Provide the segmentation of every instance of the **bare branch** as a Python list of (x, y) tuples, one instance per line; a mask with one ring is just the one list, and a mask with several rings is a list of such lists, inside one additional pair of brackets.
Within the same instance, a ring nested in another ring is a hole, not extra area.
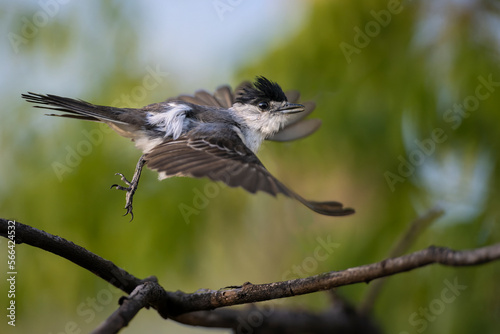
[(200, 310), (208, 310), (221, 307), (296, 296), (330, 289), (342, 286), (360, 283), (367, 283), (375, 279), (415, 269), (424, 266), (436, 263), (448, 266), (468, 266), (486, 263), (500, 258), (500, 243), (490, 246), (472, 250), (456, 251), (442, 247), (432, 247), (400, 257), (387, 259), (377, 263), (350, 268), (342, 271), (324, 273), (310, 277), (273, 283), (255, 285), (247, 283), (240, 287), (233, 289), (188, 294), (181, 292), (169, 293), (170, 306), (166, 312), (173, 315)]
[[(15, 235), (16, 244), (26, 243), (30, 245), (58, 255), (86, 269), (110, 283), (116, 287), (130, 294), (137, 285), (141, 284), (141, 280), (133, 276), (110, 261), (104, 259), (76, 244), (58, 236), (53, 235), (35, 228), (16, 222)], [(5, 236), (7, 235), (8, 220), (0, 218), (0, 235)]]
[[(400, 257), (390, 258), (380, 262), (347, 269), (342, 271), (325, 273), (305, 278), (273, 283), (255, 285), (250, 283), (234, 288), (190, 293), (165, 291), (156, 281), (154, 277), (143, 280), (138, 279), (106, 260), (64, 239), (16, 222), (16, 243), (23, 242), (43, 249), (63, 257), (89, 270), (129, 294), (140, 285), (113, 315), (97, 329), (97, 333), (107, 333), (124, 328), (141, 307), (153, 306), (163, 318), (171, 318), (184, 323), (201, 324), (220, 327), (234, 326), (234, 319), (226, 319), (232, 315), (244, 315), (245, 310), (234, 311), (220, 310), (216, 312), (201, 312), (185, 314), (191, 312), (212, 310), (222, 307), (283, 298), (326, 290), (341, 286), (365, 282), (436, 263), (448, 266), (466, 266), (477, 265), (500, 259), (500, 243), (491, 246), (470, 250), (456, 251), (441, 247), (432, 247)], [(8, 221), (0, 218), (0, 235), (7, 236)], [(281, 313), (277, 312), (267, 326), (271, 326)], [(321, 320), (321, 315), (314, 315), (311, 319)], [(260, 327), (259, 331), (264, 333), (269, 327)], [(298, 327), (301, 319), (297, 315), (296, 323)], [(362, 315), (356, 314), (356, 319), (362, 319)], [(294, 322), (287, 316), (286, 321)], [(283, 311), (294, 315), (293, 311)], [(105, 331), (112, 327), (112, 331)]]
[(342, 305), (334, 306), (322, 312), (313, 312), (303, 309), (290, 310), (273, 308), (275, 307), (269, 304), (261, 307), (250, 305), (242, 309), (219, 309), (211, 311), (200, 311), (183, 314), (172, 319), (184, 324), (207, 327), (228, 328), (232, 329), (237, 333), (323, 333), (327, 334), (332, 333), (353, 333), (376, 334), (380, 333), (380, 331), (370, 318), (358, 315), (354, 309), (345, 309)]
[(148, 308), (151, 303), (160, 299), (164, 299), (166, 294), (164, 289), (154, 281), (151, 281), (137, 286), (128, 297), (123, 297), (120, 301), (120, 307), (99, 326), (91, 334), (99, 334), (116, 333), (121, 329), (129, 325), (129, 323), (141, 309), (145, 307)]

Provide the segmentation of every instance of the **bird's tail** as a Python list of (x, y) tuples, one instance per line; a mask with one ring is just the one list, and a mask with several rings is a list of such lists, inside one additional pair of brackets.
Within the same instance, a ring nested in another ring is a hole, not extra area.
[(124, 108), (119, 108), (96, 105), (83, 101), (49, 94), (45, 95), (28, 92), (28, 94), (22, 94), (22, 96), (26, 101), (37, 104), (35, 107), (44, 109), (55, 110), (64, 113), (62, 114), (47, 114), (50, 116), (55, 116), (102, 122), (117, 124), (129, 124), (121, 119), (124, 113), (125, 113), (130, 109)]
[(330, 216), (344, 216), (354, 214), (355, 210), (351, 208), (347, 208), (343, 207), (342, 203), (337, 202), (333, 201), (323, 202), (319, 202), (306, 200), (300, 196), (296, 194), (295, 198), (307, 207), (312, 210), (320, 214)]
[(326, 202), (311, 201), (304, 198), (295, 192), (283, 185), (281, 182), (274, 178), (277, 188), (281, 193), (286, 195), (297, 200), (310, 209), (320, 214), (328, 216), (344, 216), (354, 214), (355, 210), (351, 208), (344, 207), (342, 203), (335, 201), (324, 201)]

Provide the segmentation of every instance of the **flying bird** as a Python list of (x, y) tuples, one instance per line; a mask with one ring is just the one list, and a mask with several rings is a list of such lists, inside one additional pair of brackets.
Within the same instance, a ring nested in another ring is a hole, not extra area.
[(121, 173), (117, 173), (127, 186), (113, 185), (115, 188), (126, 191), (126, 215), (130, 213), (133, 220), (132, 203), (134, 194), (137, 188), (142, 169), (145, 164), (151, 169), (158, 172), (160, 180), (174, 176), (183, 176), (199, 178), (206, 177), (214, 181), (220, 181), (232, 187), (241, 187), (252, 194), (261, 191), (274, 195), (282, 194), (299, 201), (310, 209), (320, 214), (330, 216), (342, 216), (354, 213), (352, 208), (344, 208), (341, 203), (334, 201), (319, 202), (307, 200), (285, 186), (268, 171), (257, 157), (256, 153), (264, 140), (281, 141), (289, 141), (308, 136), (319, 128), (321, 122), (316, 119), (303, 119), (316, 108), (313, 102), (297, 104), (300, 94), (296, 91), (289, 91), (285, 94), (279, 85), (261, 76), (254, 83), (244, 82), (233, 91), (229, 86), (221, 86), (212, 94), (200, 89), (193, 96), (182, 95), (136, 109), (95, 105), (84, 101), (49, 94), (45, 95), (30, 93), (21, 96), (29, 102), (36, 103), (37, 108), (51, 109), (63, 113), (47, 115), (101, 122), (104, 122), (119, 134), (132, 140), (143, 153), (137, 164), (133, 178), (129, 182)]

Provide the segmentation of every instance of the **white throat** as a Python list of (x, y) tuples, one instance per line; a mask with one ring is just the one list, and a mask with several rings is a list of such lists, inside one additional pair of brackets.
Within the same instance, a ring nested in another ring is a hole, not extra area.
[(286, 115), (280, 113), (260, 112), (246, 109), (244, 106), (236, 104), (231, 108), (233, 110), (239, 124), (241, 124), (241, 129), (238, 133), (245, 145), (255, 153), (257, 152), (260, 146), (265, 139), (270, 137), (283, 128), (283, 127), (286, 122)]

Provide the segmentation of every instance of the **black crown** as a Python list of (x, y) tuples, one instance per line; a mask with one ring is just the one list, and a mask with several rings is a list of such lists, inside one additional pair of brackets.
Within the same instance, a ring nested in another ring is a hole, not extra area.
[(253, 85), (248, 83), (239, 88), (236, 94), (235, 102), (237, 103), (257, 105), (259, 102), (266, 101), (275, 101), (279, 102), (288, 101), (282, 89), (277, 83), (273, 82), (262, 76), (258, 76), (255, 81)]

